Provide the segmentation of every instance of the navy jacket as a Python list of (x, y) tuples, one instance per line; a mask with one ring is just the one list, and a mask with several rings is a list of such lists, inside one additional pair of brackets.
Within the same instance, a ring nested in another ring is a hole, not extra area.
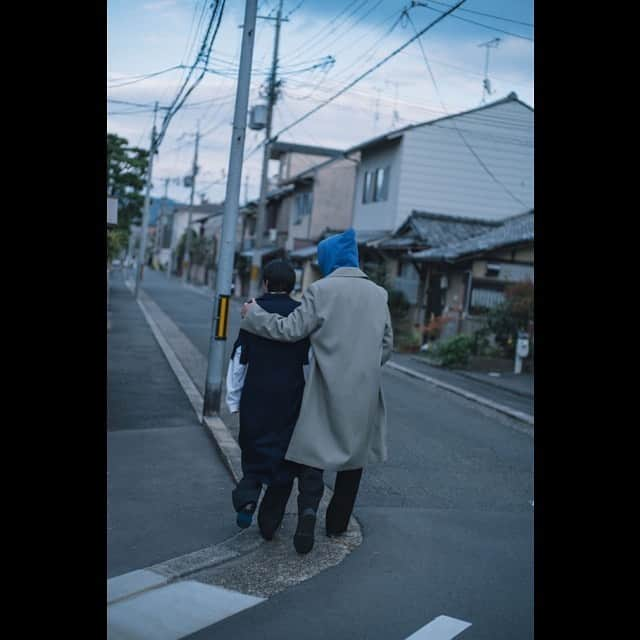
[[(248, 365), (240, 402), (240, 423), (239, 444), (241, 449), (243, 474), (266, 484), (271, 484), (285, 455), (300, 411), (305, 382), (302, 366), (306, 364), (310, 345), (308, 339), (293, 343), (274, 341), (241, 330), (232, 352), (232, 360), (238, 346), (242, 346), (240, 362)], [(300, 303), (292, 299), (288, 295), (267, 293), (255, 301), (267, 312), (288, 316)]]

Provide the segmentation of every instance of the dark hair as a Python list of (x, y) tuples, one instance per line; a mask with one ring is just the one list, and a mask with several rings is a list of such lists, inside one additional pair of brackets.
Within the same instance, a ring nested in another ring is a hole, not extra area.
[(268, 291), (273, 292), (283, 291), (289, 293), (293, 290), (295, 284), (296, 278), (295, 272), (288, 262), (279, 258), (268, 263), (263, 270), (263, 281), (268, 282)]

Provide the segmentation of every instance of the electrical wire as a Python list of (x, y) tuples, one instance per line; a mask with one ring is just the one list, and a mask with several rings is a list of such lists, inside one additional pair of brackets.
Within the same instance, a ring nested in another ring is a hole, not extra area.
[[(449, 122), (458, 133), (462, 141), (484, 170), (512, 199), (527, 208), (529, 206), (519, 198), (501, 181), (494, 174), (488, 167), (469, 143), (458, 127), (454, 119), (450, 119)], [(447, 108), (442, 99), (438, 85), (430, 65), (420, 38), (420, 34), (407, 10), (406, 15), (416, 34), (418, 43), (435, 89), (444, 111), (449, 115)]]
[(300, 1), (293, 9), (289, 11), (284, 18), (287, 19), (294, 13), (304, 4), (305, 0), (300, 0)]
[(331, 28), (342, 15), (348, 11), (350, 7), (361, 0), (351, 0), (348, 5), (343, 8), (337, 15), (324, 25), (313, 35), (305, 39), (303, 44), (297, 47), (286, 55), (296, 58), (300, 51), (304, 49), (307, 50), (314, 47), (320, 36), (324, 37), (325, 32), (330, 33), (340, 29), (341, 25), (338, 25), (335, 30)]
[[(415, 36), (411, 38), (370, 68), (353, 80), (332, 96), (324, 101), (289, 125), (277, 132), (270, 140), (273, 140), (283, 133), (312, 115), (344, 93), (356, 84), (402, 51), (418, 38), (455, 11), (460, 6), (467, 0), (461, 0), (447, 12), (443, 13)], [(263, 144), (267, 141), (263, 141)]]
[[(461, 12), (469, 13), (483, 16), (495, 19), (531, 27), (533, 28), (535, 26), (533, 24), (508, 18), (501, 16), (494, 15), (468, 9), (460, 9)], [(430, 0), (433, 4), (437, 4), (445, 7), (449, 7), (452, 5), (436, 0)]]
[[(205, 74), (204, 69), (190, 87), (186, 89), (188, 83), (191, 75), (202, 58), (205, 69), (207, 67), (209, 59), (222, 19), (225, 6), (225, 0), (216, 0), (207, 29), (202, 45), (194, 63), (187, 74), (187, 78), (177, 94), (162, 122), (161, 129), (156, 142), (156, 148), (160, 144), (174, 115), (178, 112), (194, 89), (198, 86)], [(213, 27), (213, 33), (210, 39), (208, 38)], [(217, 21), (214, 28), (213, 24), (216, 20), (217, 13)]]
[(182, 65), (175, 65), (175, 66), (156, 72), (148, 74), (144, 74), (139, 76), (133, 76), (130, 78), (138, 78), (128, 81), (117, 84), (108, 85), (108, 88), (117, 88), (122, 86), (126, 86), (132, 84), (146, 80), (153, 77), (167, 73), (174, 70), (182, 68)]
[[(495, 31), (533, 42), (533, 38), (501, 29), (497, 27), (478, 22), (470, 19), (459, 16), (452, 16), (455, 18), (462, 21), (479, 26), (483, 27), (490, 30)], [(440, 13), (440, 10), (435, 8), (430, 7), (425, 3), (421, 3), (414, 6), (419, 6), (435, 12)]]

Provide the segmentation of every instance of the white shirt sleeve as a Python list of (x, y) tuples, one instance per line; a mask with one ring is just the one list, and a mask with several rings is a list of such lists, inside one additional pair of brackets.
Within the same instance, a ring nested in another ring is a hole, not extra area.
[(242, 347), (240, 345), (236, 350), (233, 358), (229, 364), (226, 381), (226, 401), (228, 408), (231, 413), (236, 413), (239, 409), (240, 400), (248, 366), (240, 363), (241, 351)]
[(313, 352), (312, 347), (310, 347), (308, 353), (308, 364), (304, 365), (303, 366), (303, 375), (306, 383), (308, 379), (310, 366), (313, 358)]

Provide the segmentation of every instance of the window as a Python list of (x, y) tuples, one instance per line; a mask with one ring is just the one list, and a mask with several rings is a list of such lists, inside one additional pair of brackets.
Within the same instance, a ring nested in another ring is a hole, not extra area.
[(378, 168), (374, 170), (365, 172), (364, 179), (362, 203), (385, 201), (388, 199), (388, 192), (389, 176), (390, 166), (382, 168)]
[(386, 201), (388, 196), (388, 188), (389, 166), (384, 168), (378, 168), (376, 171), (376, 175), (374, 195), (374, 201)]
[(294, 224), (300, 224), (303, 217), (311, 213), (312, 205), (312, 192), (303, 192), (305, 193), (300, 193), (295, 196), (295, 215)]
[(371, 202), (373, 199), (373, 171), (366, 171), (364, 177), (364, 182), (363, 197), (362, 202), (365, 203)]

